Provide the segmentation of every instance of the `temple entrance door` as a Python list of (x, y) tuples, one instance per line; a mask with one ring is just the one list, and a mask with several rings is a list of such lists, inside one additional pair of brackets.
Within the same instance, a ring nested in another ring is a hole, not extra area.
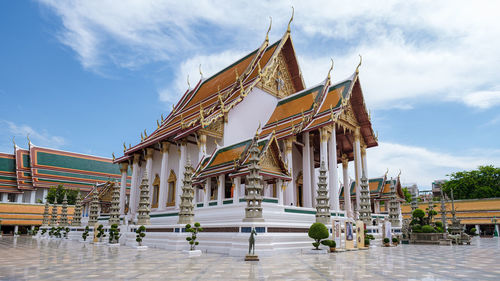
[(302, 172), (299, 172), (299, 173), (296, 180), (296, 187), (297, 191), (296, 193), (297, 195), (296, 206), (301, 207), (303, 206), (303, 181)]

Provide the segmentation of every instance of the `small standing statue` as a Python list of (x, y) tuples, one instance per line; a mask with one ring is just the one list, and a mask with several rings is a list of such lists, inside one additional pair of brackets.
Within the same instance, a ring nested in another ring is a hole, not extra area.
[(248, 253), (245, 258), (245, 261), (259, 261), (259, 259), (257, 255), (255, 255), (255, 237), (257, 234), (255, 228), (252, 227), (250, 234), (249, 243), (249, 249)]

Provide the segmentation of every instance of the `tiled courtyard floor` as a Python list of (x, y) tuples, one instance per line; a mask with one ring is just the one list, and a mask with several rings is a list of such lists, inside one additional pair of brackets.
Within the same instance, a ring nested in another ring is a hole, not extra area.
[(457, 280), (500, 280), (500, 239), (474, 239), (471, 246), (442, 246), (402, 245), (390, 248), (374, 247), (367, 251), (347, 252), (323, 255), (281, 254), (270, 257), (261, 257), (261, 262), (245, 262), (242, 257), (232, 257), (216, 254), (204, 253), (202, 257), (188, 258), (182, 252), (173, 252), (160, 249), (149, 249), (142, 251), (127, 247), (96, 246), (72, 241), (37, 240), (27, 237), (2, 237), (0, 241), (0, 280), (67, 280), (90, 279), (106, 280), (115, 279), (182, 280), (310, 280)]

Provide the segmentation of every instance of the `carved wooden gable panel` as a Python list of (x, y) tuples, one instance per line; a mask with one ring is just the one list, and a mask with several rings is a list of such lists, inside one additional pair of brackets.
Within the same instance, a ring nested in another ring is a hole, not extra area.
[(281, 51), (278, 55), (265, 70), (263, 74), (261, 82), (260, 81), (259, 86), (276, 97), (281, 98), (288, 96), (296, 92), (292, 82), (291, 76), (288, 69), (284, 56)]

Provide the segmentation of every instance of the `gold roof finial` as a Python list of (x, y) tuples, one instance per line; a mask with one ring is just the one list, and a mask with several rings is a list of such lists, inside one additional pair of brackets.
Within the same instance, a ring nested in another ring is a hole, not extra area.
[(172, 104), (172, 112), (176, 111), (175, 110), (175, 106), (176, 105)]
[(115, 157), (114, 152), (112, 152), (112, 158), (114, 162), (116, 158)]
[(147, 133), (145, 128), (144, 133), (144, 137), (147, 138)]
[(237, 68), (235, 68), (236, 80), (240, 79), (239, 78), (239, 76)]
[(294, 16), (294, 8), (292, 5), (292, 15), (289, 21), (287, 29), (287, 33), (290, 33), (291, 31), (290, 25), (293, 20)]
[(123, 142), (123, 150), (124, 154), (126, 150), (127, 149), (126, 144), (127, 143)]
[(401, 169), (399, 169), (399, 172), (397, 177), (399, 178), (401, 174)]
[(187, 78), (188, 90), (191, 89), (189, 78), (189, 74), (188, 73)]
[(160, 127), (160, 123), (158, 119), (156, 120), (157, 124), (157, 128), (159, 129)]
[(261, 128), (261, 123), (259, 120), (259, 125), (256, 131), (255, 136), (256, 138), (258, 135), (258, 133)]
[(29, 144), (30, 146), (31, 142), (29, 136), (29, 134), (27, 134), (28, 145)]
[(331, 66), (328, 72), (328, 77), (327, 75), (328, 79), (329, 81), (331, 77), (330, 74), (333, 68), (334, 64), (334, 62), (332, 58), (331, 59)]
[(201, 64), (199, 64), (199, 72), (202, 79), (203, 79), (203, 75), (201, 67)]
[(386, 178), (389, 171), (388, 167), (384, 176)]
[(161, 121), (163, 124), (164, 119), (163, 112), (161, 115)]
[(16, 147), (15, 138), (13, 135), (12, 140), (14, 146), (14, 150)]
[(361, 66), (362, 62), (362, 57), (359, 53), (360, 60), (358, 66), (356, 68), (356, 74), (360, 73), (359, 72), (359, 67)]
[(141, 142), (144, 141), (144, 137), (142, 131), (141, 134)]
[(272, 26), (272, 18), (270, 15), (269, 19), (270, 17), (270, 23), (266, 34), (266, 38), (265, 41), (267, 42), (269, 41), (269, 37), (268, 36)]

